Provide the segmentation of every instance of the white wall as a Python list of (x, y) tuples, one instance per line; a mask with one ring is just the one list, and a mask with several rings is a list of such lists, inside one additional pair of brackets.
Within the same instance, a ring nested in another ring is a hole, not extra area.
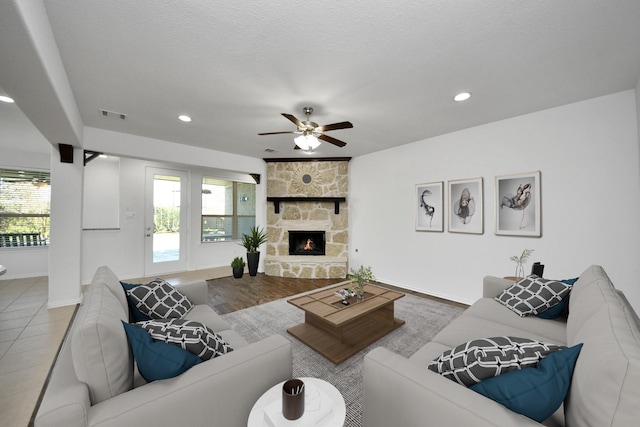
[[(640, 262), (640, 219), (640, 176), (637, 115), (634, 90), (624, 92), (485, 125), (433, 138), (353, 159), (350, 165), (350, 266), (370, 265), (379, 280), (469, 304), (481, 296), (482, 277), (486, 275), (513, 276), (515, 265), (509, 258), (527, 248), (536, 250), (524, 270), (529, 271), (533, 260), (545, 264), (544, 277), (561, 279), (578, 276), (591, 264), (602, 265), (616, 285), (640, 313)], [(414, 184), (437, 181), (447, 180), (484, 177), (484, 235), (414, 231)], [(541, 170), (542, 238), (499, 236), (494, 234), (494, 176)]]
[[(116, 230), (83, 230), (82, 235), (81, 283), (89, 283), (98, 265), (110, 265), (121, 278), (140, 277), (144, 275), (144, 176), (146, 166), (163, 167), (179, 165), (182, 169), (191, 171), (191, 180), (200, 181), (203, 174), (238, 180), (246, 179), (246, 173), (257, 173), (262, 175), (262, 183), (257, 186), (257, 200), (266, 200), (266, 165), (263, 160), (181, 145), (169, 142), (91, 128), (85, 128), (85, 149), (121, 156), (118, 217), (120, 228)], [(190, 209), (190, 220), (196, 229), (190, 235), (188, 249), (188, 270), (227, 266), (235, 256), (244, 256), (246, 250), (234, 242), (226, 242), (202, 244), (199, 240), (199, 205)], [(9, 269), (2, 279), (42, 276), (49, 275), (49, 247), (0, 249), (0, 262)], [(17, 146), (9, 148), (3, 147), (0, 159), (0, 167), (15, 168), (28, 168), (34, 170), (51, 170), (51, 155), (18, 150)], [(258, 225), (266, 224), (266, 204), (257, 203), (256, 220)], [(85, 167), (99, 169), (100, 159), (95, 159)], [(138, 214), (134, 220), (126, 218), (127, 209)], [(199, 201), (200, 194), (194, 189), (190, 199)], [(83, 157), (76, 153), (76, 162), (81, 162)], [(52, 161), (59, 161), (57, 156)], [(262, 263), (259, 270), (263, 271)]]
[[(87, 149), (125, 157), (120, 157), (120, 169), (119, 230), (83, 230), (83, 244), (82, 282), (89, 283), (98, 265), (109, 265), (120, 278), (144, 277), (144, 219), (145, 173), (147, 166), (166, 167), (188, 171), (191, 182), (201, 182), (203, 175), (247, 181), (247, 173), (260, 173), (263, 179), (257, 187), (257, 201), (266, 200), (266, 165), (263, 160), (175, 144), (168, 142), (91, 128), (85, 128), (85, 144)], [(246, 250), (235, 242), (201, 243), (199, 238), (200, 222), (200, 186), (190, 185), (191, 193), (188, 215), (191, 226), (188, 236), (187, 253), (187, 267), (188, 271), (208, 268), (229, 266), (235, 256), (244, 256)], [(259, 226), (266, 224), (265, 203), (257, 202), (256, 222)], [(127, 218), (127, 212), (135, 212), (135, 218)], [(100, 161), (96, 159), (87, 166)]]

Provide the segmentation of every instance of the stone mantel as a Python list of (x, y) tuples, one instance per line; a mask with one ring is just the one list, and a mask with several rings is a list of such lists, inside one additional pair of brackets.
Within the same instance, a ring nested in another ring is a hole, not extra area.
[(334, 203), (334, 212), (336, 215), (340, 213), (339, 208), (340, 203), (346, 202), (346, 197), (267, 197), (267, 202), (274, 202), (274, 210), (276, 214), (280, 214), (280, 202), (329, 202)]

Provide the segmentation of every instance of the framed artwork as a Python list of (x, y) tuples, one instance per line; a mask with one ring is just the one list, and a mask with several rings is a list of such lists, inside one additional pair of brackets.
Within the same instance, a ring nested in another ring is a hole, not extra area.
[(495, 185), (496, 189), (496, 225), (495, 234), (500, 235), (530, 236), (535, 237), (541, 236), (540, 171), (496, 177)]
[(416, 231), (430, 231), (443, 232), (444, 215), (443, 192), (444, 187), (442, 181), (430, 183), (416, 184), (414, 196), (414, 207), (415, 227)]
[(479, 234), (483, 233), (483, 178), (477, 178), (473, 179), (448, 181), (449, 193), (448, 201), (449, 211), (449, 232), (453, 232)]

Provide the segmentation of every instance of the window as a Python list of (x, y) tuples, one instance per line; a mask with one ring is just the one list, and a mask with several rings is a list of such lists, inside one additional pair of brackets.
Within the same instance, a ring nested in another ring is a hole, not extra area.
[(50, 232), (50, 176), (49, 172), (5, 169), (0, 169), (0, 247), (39, 246), (48, 244)]
[(202, 188), (201, 242), (237, 240), (241, 238), (242, 234), (250, 232), (250, 228), (255, 226), (255, 205), (256, 184), (231, 181), (209, 177), (203, 177)]

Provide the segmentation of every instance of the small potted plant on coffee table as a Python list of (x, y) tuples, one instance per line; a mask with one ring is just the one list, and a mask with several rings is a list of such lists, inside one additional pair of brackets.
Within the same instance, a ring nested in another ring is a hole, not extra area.
[(352, 285), (353, 289), (357, 295), (359, 300), (362, 300), (364, 297), (364, 284), (367, 282), (376, 280), (370, 266), (368, 267), (360, 266), (359, 270), (352, 269), (350, 270), (349, 279)]
[(244, 270), (245, 265), (246, 265), (244, 260), (240, 257), (236, 257), (232, 260), (231, 265), (232, 269), (234, 278), (242, 278)]

